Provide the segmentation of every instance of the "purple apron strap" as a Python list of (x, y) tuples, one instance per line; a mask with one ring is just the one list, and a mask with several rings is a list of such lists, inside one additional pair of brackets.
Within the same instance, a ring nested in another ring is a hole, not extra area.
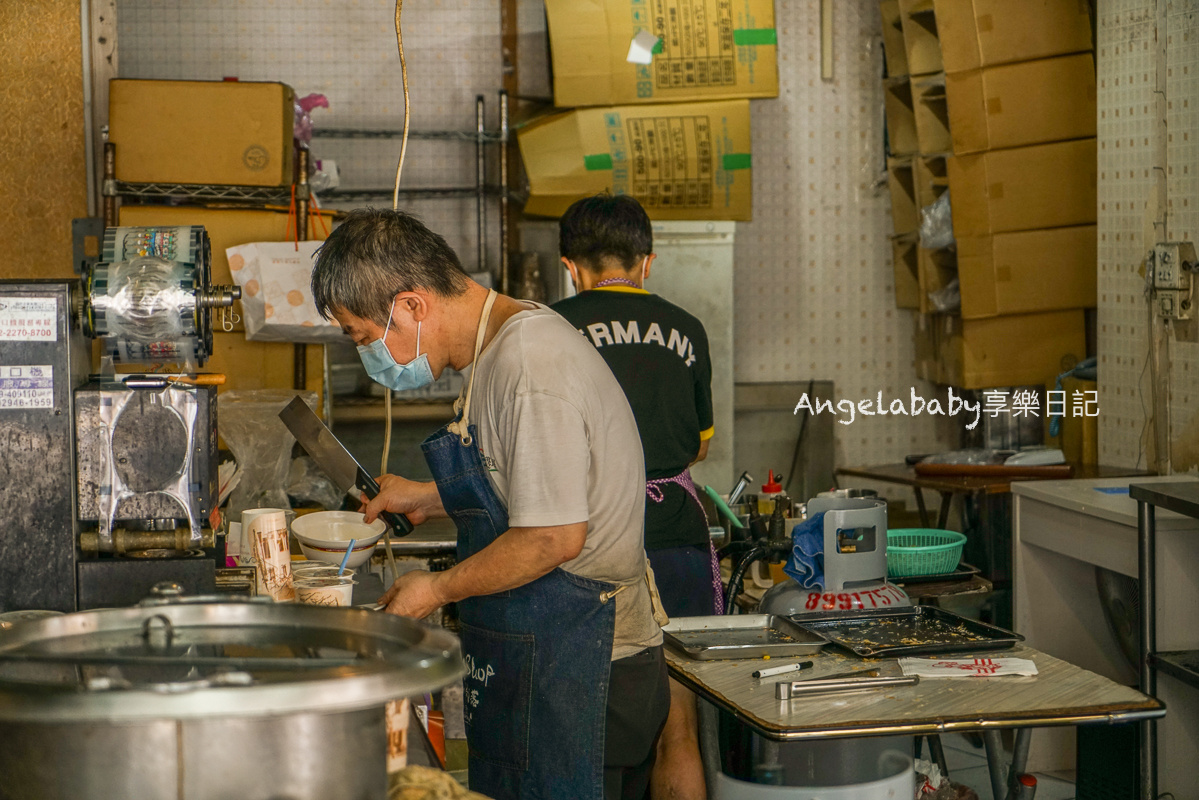
[[(656, 503), (664, 502), (664, 493), (661, 485), (672, 483), (679, 485), (688, 492), (699, 508), (703, 508), (688, 468), (677, 475), (670, 477), (650, 480), (646, 481), (646, 492), (649, 499)], [(714, 591), (714, 606), (713, 613), (718, 616), (724, 613), (723, 595), (724, 589), (720, 571), (719, 561), (715, 548), (711, 543), (709, 538), (709, 545), (712, 574), (712, 583)]]

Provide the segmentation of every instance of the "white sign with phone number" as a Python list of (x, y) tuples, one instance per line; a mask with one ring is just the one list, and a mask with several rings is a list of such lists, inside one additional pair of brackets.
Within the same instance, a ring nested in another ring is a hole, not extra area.
[(22, 365), (18, 366), (0, 366), (0, 409), (26, 409), (53, 408), (54, 403), (53, 371), (51, 365)]
[(57, 299), (53, 297), (39, 297), (17, 298), (11, 297), (0, 299), (0, 341), (57, 341), (57, 320), (58, 308)]

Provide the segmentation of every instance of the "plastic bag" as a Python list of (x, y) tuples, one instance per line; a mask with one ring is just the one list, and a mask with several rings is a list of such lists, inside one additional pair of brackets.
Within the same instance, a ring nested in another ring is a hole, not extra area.
[(312, 298), (311, 281), (315, 252), (323, 243), (319, 241), (257, 242), (225, 248), (233, 280), (244, 290), (241, 300), (247, 340), (257, 341), (281, 341), (322, 343), (345, 340), (344, 334), (337, 324), (321, 317)]
[(950, 194), (947, 189), (937, 200), (921, 209), (921, 220), (919, 232), (921, 246), (927, 249), (936, 250), (952, 247), (955, 243), (952, 220)]
[(292, 460), (288, 474), (287, 495), (302, 503), (313, 503), (327, 510), (341, 510), (344, 495), (309, 456), (300, 456)]
[(961, 308), (961, 298), (959, 278), (955, 276), (942, 288), (928, 294), (930, 302), (934, 310), (939, 313), (948, 313), (959, 312)]
[(1005, 451), (974, 448), (946, 452), (927, 456), (920, 463), (933, 464), (974, 465), (1002, 465), (1005, 459), (1010, 455), (1012, 451)]
[(324, 94), (310, 94), (302, 98), (298, 98), (295, 102), (293, 134), (294, 138), (306, 145), (310, 143), (313, 135), (313, 124), (311, 116), (312, 109), (319, 107), (329, 109), (329, 102)]
[(290, 508), (286, 490), (294, 438), (277, 414), (298, 395), (314, 410), (319, 399), (315, 392), (276, 390), (229, 391), (220, 395), (218, 423), (220, 434), (242, 470), (242, 478), (230, 496), (226, 516), (231, 519), (239, 519), (242, 511), (249, 508)]

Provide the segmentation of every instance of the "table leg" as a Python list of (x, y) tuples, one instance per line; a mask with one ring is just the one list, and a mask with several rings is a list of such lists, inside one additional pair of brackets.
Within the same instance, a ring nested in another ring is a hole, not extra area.
[(932, 734), (928, 736), (929, 749), (931, 760), (936, 763), (943, 776), (948, 777), (949, 772), (941, 740), (939, 734)]
[(930, 528), (930, 520), (928, 511), (921, 488), (917, 487), (913, 487), (916, 499), (919, 514), (922, 528)]
[[(1138, 565), (1140, 612), (1140, 691), (1151, 696), (1156, 695), (1156, 675), (1151, 661), (1156, 648), (1155, 507), (1138, 499)], [(1157, 793), (1156, 723), (1153, 719), (1141, 723), (1141, 738), (1139, 758), (1139, 770), (1141, 778), (1139, 797), (1143, 800), (1155, 800)]]
[(985, 730), (983, 735), (992, 790), (993, 800), (1005, 800), (1007, 795), (1004, 756), (1000, 731), (996, 730)]
[(1031, 739), (1031, 728), (1018, 728), (1016, 732), (1013, 752), (1009, 763), (1003, 750), (1001, 733), (997, 730), (988, 730), (983, 733), (994, 800), (1032, 800), (1036, 786), (1027, 787), (1019, 784), (1018, 777), (1023, 774), (1026, 767)]
[(938, 514), (938, 521), (937, 528), (941, 530), (945, 530), (947, 524), (952, 503), (953, 492), (940, 492), (941, 502)]

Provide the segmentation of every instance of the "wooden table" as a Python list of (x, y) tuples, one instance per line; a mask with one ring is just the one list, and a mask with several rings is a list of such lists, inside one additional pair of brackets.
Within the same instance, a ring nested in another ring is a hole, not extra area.
[[(937, 492), (941, 497), (937, 528), (945, 529), (953, 496), (1009, 494), (1012, 481), (1035, 480), (1039, 478), (991, 476), (984, 477), (976, 476), (917, 475), (914, 467), (903, 463), (862, 467), (844, 467), (836, 469), (836, 474), (876, 481), (911, 486), (914, 492), (923, 527), (932, 527), (923, 494), (925, 489)], [(1142, 476), (1151, 474), (1143, 471), (1108, 466), (1074, 465), (1073, 478), (1096, 478)]]
[[(927, 679), (915, 686), (886, 690), (813, 696), (789, 701), (776, 700), (774, 685), (786, 676), (754, 680), (752, 672), (769, 663), (761, 659), (696, 661), (667, 647), (666, 656), (670, 675), (766, 739), (777, 742), (869, 736), (916, 735), (977, 731), (984, 733), (993, 786), (998, 789), (1006, 779), (1007, 766), (1021, 773), (1028, 749), (1028, 730), (1035, 727), (1111, 724), (1159, 718), (1166, 713), (1162, 703), (1137, 691), (1026, 646), (1018, 646), (981, 655), (1025, 658), (1036, 662), (1039, 674), (1034, 677)], [(889, 659), (866, 660), (830, 649), (810, 658), (816, 663), (802, 674), (806, 680), (867, 666), (878, 667), (884, 676), (901, 674), (896, 660)], [(1004, 764), (998, 733), (1003, 728), (1017, 729), (1016, 751), (1010, 764)]]

